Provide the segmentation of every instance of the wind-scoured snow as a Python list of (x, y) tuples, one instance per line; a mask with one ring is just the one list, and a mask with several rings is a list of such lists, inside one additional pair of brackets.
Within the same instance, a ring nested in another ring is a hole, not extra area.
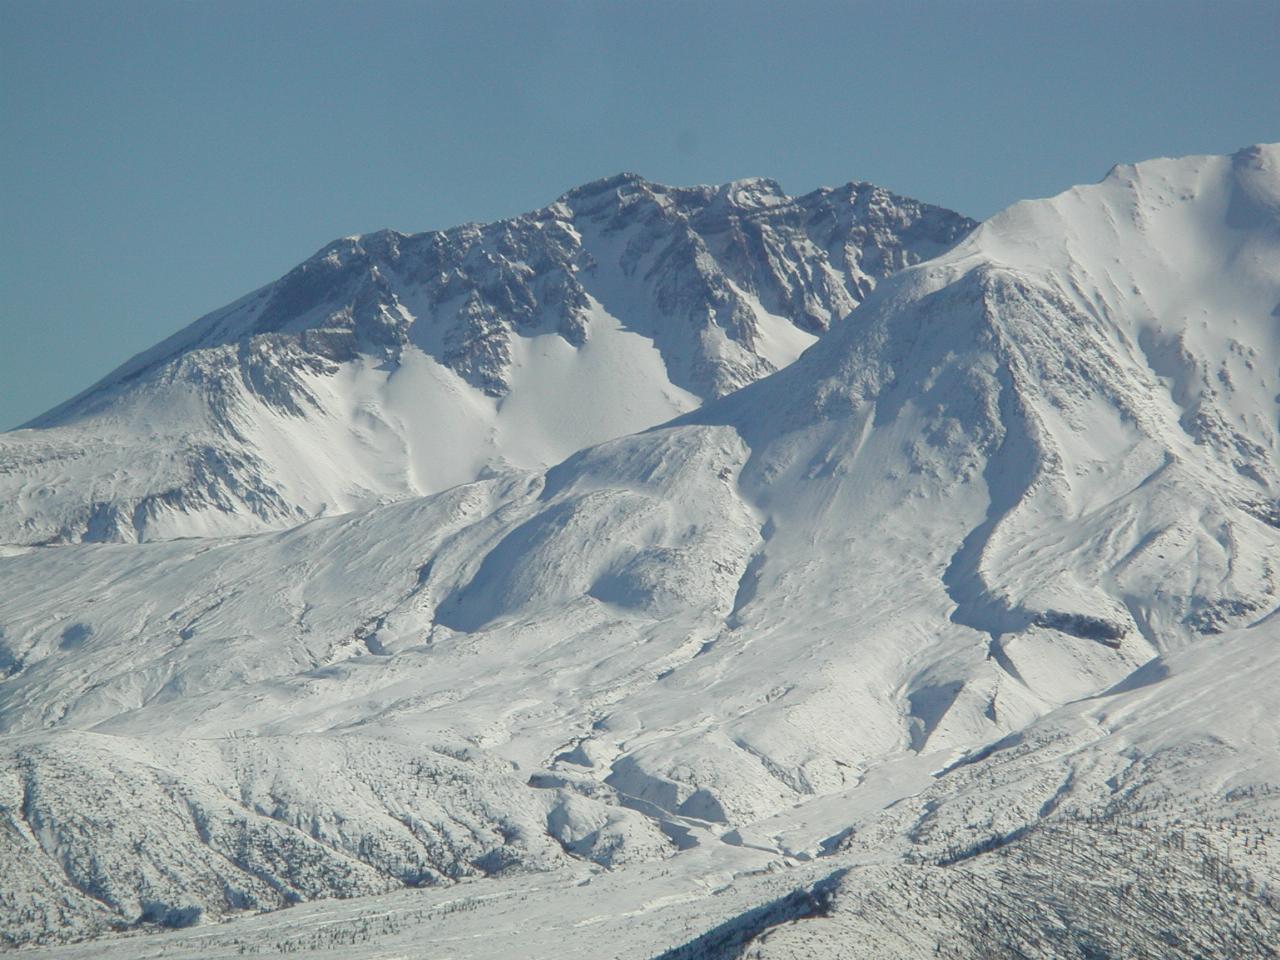
[[(235, 920), (221, 932), (172, 934), (174, 949), (271, 949), (272, 936), (303, 952), (346, 943), (352, 956), (395, 956), (409, 939), (461, 956), (511, 956), (523, 930), (529, 956), (593, 956), (603, 931), (620, 957), (837, 956), (852, 941), (876, 955), (1250, 955), (1276, 930), (1275, 851), (1267, 846), (1280, 784), (1269, 700), (1280, 621), (1280, 146), (1258, 146), (1229, 157), (1192, 157), (1117, 168), (1100, 183), (1009, 208), (937, 258), (894, 274), (792, 364), (663, 425), (582, 449), (548, 470), (495, 465), (478, 482), (251, 537), (11, 548), (0, 560), (0, 673), (5, 869), (20, 880), (3, 903), (12, 942), (194, 923), (303, 900), (381, 893), (365, 907), (311, 908), (347, 940), (328, 941), (305, 920)], [(514, 341), (520, 363), (556, 368), (566, 347), (542, 335)], [(382, 893), (477, 879), (455, 892)], [(521, 436), (548, 423), (530, 407)], [(708, 203), (748, 203), (732, 191)]]

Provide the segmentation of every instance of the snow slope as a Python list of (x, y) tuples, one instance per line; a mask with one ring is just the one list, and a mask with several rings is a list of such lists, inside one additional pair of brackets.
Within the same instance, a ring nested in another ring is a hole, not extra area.
[[(1270, 686), (1280, 665), (1274, 628), (1220, 636), (1149, 663), (1131, 683), (1056, 710), (1017, 735), (894, 784), (867, 783), (801, 808), (805, 813), (760, 824), (747, 845), (723, 843), (691, 849), (672, 859), (605, 868), (581, 863), (530, 875), (497, 878), (463, 888), (437, 887), (298, 906), (294, 909), (157, 933), (32, 951), (31, 956), (69, 958), (231, 957), (266, 954), (377, 960), (445, 956), (468, 960), (515, 956), (633, 960), (698, 958), (1007, 957), (1120, 956), (1146, 958), (1222, 956), (1274, 957), (1280, 937), (1279, 853), (1274, 838), (1280, 768)], [(788, 853), (788, 843), (800, 834), (824, 838), (814, 858)]]
[[(811, 940), (833, 955), (855, 935), (897, 957), (935, 949), (944, 931), (963, 930), (953, 956), (1016, 949), (1047, 957), (1130, 931), (1136, 943), (1212, 953), (1201, 924), (1233, 919), (1229, 953), (1264, 941), (1241, 916), (1274, 925), (1273, 853), (1256, 849), (1275, 813), (1276, 753), (1267, 691), (1275, 680), (1279, 544), (1280, 146), (1258, 146), (1229, 157), (1196, 157), (1119, 167), (1100, 183), (1009, 208), (942, 256), (895, 274), (792, 365), (667, 424), (581, 450), (548, 471), (499, 468), (477, 483), (254, 537), (11, 548), (0, 563), (3, 868), (18, 881), (3, 903), (14, 942), (141, 924), (170, 926), (303, 900), (492, 877), (458, 897), (422, 894), (427, 905), (520, 890), (497, 915), (521, 918), (520, 896), (563, 906), (596, 867), (635, 879), (604, 882), (602, 917), (630, 896), (653, 895), (613, 928), (658, 951), (708, 933), (682, 956), (803, 956)], [(1187, 909), (1149, 924), (1145, 905), (1112, 934), (1100, 928), (1112, 905), (1183, 890)], [(1119, 854), (1153, 835), (1163, 872), (1154, 878)], [(1213, 813), (1224, 804), (1251, 819), (1245, 852)], [(1212, 856), (1163, 844), (1182, 817)], [(657, 917), (676, 915), (687, 936), (660, 942)], [(569, 929), (557, 933), (568, 952), (600, 941)], [(432, 935), (472, 936), (466, 917)], [(932, 918), (907, 929), (892, 920), (913, 910)], [(1223, 893), (1224, 857), (1243, 873)], [(725, 901), (698, 901), (706, 889), (737, 890)], [(1027, 912), (1052, 901), (1057, 920)], [(983, 940), (1003, 924), (1008, 942)]]
[(0, 523), (0, 543), (157, 539), (235, 534), (289, 526), (310, 518), (445, 489), (501, 466), (546, 467), (581, 447), (653, 425), (784, 366), (893, 271), (938, 253), (975, 225), (961, 216), (860, 183), (788, 198), (773, 181), (745, 180), (718, 187), (671, 188), (623, 175), (577, 188), (542, 210), (498, 223), (411, 235), (388, 231), (336, 241), (276, 282), (200, 320), (132, 360), (84, 393), (13, 433), (0, 435), (0, 496), (10, 505)]
[(1280, 853), (1272, 833), (1280, 808), (1280, 738), (1271, 693), (1280, 664), (1274, 621), (1268, 626), (1227, 634), (1152, 661), (1128, 681), (1098, 696), (1075, 701), (1027, 728), (941, 768), (921, 792), (868, 816), (845, 811), (847, 825), (825, 863), (768, 905), (713, 925), (663, 958), (747, 958), (923, 957), (1275, 957), (1280, 951)]

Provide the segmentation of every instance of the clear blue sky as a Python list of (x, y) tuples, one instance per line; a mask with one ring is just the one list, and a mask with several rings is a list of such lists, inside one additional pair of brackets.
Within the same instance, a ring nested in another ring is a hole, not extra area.
[(1101, 177), (1112, 163), (1162, 155), (1231, 151), (1250, 142), (1280, 139), (1280, 2), (909, 2), (351, 3), (0, 0), (0, 429), (37, 415), (183, 324), (281, 274), (334, 237), (391, 226), (407, 232), (502, 217), (543, 205), (573, 185), (627, 168), (666, 183), (716, 182), (747, 175), (772, 175), (793, 193), (859, 178), (982, 217), (1023, 196), (1039, 196)]

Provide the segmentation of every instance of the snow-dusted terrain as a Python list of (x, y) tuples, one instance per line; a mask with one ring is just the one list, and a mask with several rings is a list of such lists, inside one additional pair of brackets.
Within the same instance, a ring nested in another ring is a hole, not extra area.
[[(422, 498), (380, 487), (389, 503), (251, 536), (33, 546), (16, 532), (0, 561), (0, 870), (0, 917), (9, 943), (49, 943), (125, 929), (137, 936), (57, 950), (59, 956), (227, 956), (284, 951), (342, 957), (1271, 956), (1280, 937), (1280, 745), (1275, 692), (1280, 672), (1280, 146), (1118, 167), (1099, 183), (1009, 208), (933, 259), (886, 277), (794, 363), (758, 350), (747, 364), (670, 345), (667, 322), (642, 337), (669, 385), (710, 401), (663, 425), (584, 448), (549, 469), (507, 451), (477, 479)], [(42, 445), (68, 441), (70, 426), (19, 432), (5, 448), (6, 483), (34, 492)], [(126, 372), (52, 417), (106, 416), (152, 390)], [(451, 371), (558, 424), (514, 360), (492, 383), (464, 364)], [(755, 281), (759, 343), (805, 323), (769, 304)], [(354, 359), (312, 379), (271, 381), (283, 403), (350, 375)], [(6, 530), (58, 515), (9, 500)], [(807, 277), (835, 261), (820, 244), (794, 261)], [(763, 269), (768, 252), (744, 246), (738, 276)], [(288, 413), (304, 446), (320, 408)], [(751, 205), (788, 207), (770, 187), (753, 181)], [(160, 363), (170, 381), (203, 347)], [(539, 339), (504, 336), (513, 357)], [(195, 341), (161, 347), (138, 371)]]
[(540, 211), (497, 223), (412, 235), (388, 231), (335, 241), (283, 278), (216, 312), (131, 360), (89, 390), (0, 440), (0, 542), (34, 543), (154, 539), (236, 534), (291, 526), (306, 519), (445, 489), (503, 467), (544, 468), (585, 446), (654, 425), (782, 367), (860, 303), (881, 278), (942, 251), (974, 227), (973, 221), (860, 182), (790, 198), (771, 180), (744, 180), (717, 187), (670, 188), (626, 174), (575, 189)]

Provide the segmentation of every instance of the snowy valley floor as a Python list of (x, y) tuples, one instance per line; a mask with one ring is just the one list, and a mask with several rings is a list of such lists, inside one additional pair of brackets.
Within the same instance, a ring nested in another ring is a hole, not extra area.
[(1280, 940), (1280, 769), (1274, 748), (1279, 724), (1267, 704), (1280, 661), (1280, 633), (1274, 620), (1148, 665), (1115, 692), (1065, 705), (1025, 731), (967, 755), (930, 754), (887, 765), (858, 788), (801, 805), (784, 814), (701, 842), (665, 861), (635, 863), (612, 870), (589, 864), (438, 888), (306, 905), (184, 929), (23, 951), (25, 956), (79, 958), (230, 957), (279, 954), (368, 960), (525, 957), (705, 960), (823, 957), (1274, 957)]

